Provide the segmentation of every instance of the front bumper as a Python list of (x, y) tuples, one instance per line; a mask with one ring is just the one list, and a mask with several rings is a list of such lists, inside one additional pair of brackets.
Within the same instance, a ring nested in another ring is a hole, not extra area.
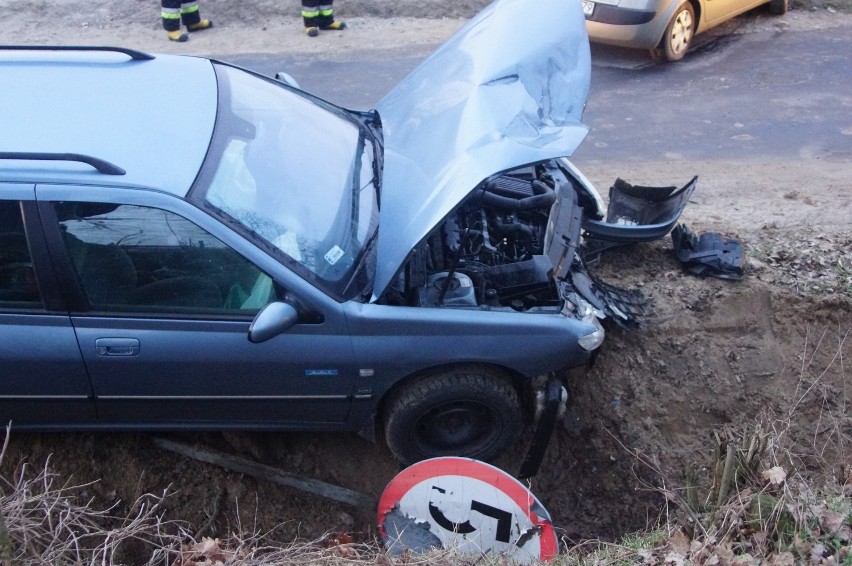
[(586, 15), (586, 27), (589, 39), (593, 42), (632, 48), (653, 48), (659, 44), (667, 22), (663, 14), (653, 11), (623, 8), (594, 1), (594, 7), (591, 16)]
[(629, 9), (613, 5), (596, 2), (591, 2), (593, 8), (591, 16), (586, 15), (586, 21), (619, 26), (633, 26), (645, 24), (653, 20), (657, 12), (651, 10)]

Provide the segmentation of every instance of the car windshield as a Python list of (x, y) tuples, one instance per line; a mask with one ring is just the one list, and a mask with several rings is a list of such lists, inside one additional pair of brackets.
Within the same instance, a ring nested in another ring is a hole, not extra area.
[(213, 142), (201, 177), (206, 205), (287, 263), (300, 274), (336, 297), (343, 297), (348, 283), (357, 269), (378, 226), (378, 209), (374, 161), (375, 148), (364, 125), (347, 112), (288, 89), (278, 82), (224, 65), (216, 65), (221, 96)]

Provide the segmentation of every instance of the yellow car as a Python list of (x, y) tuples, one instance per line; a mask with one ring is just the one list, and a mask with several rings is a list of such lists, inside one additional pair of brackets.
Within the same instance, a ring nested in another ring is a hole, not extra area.
[(767, 3), (770, 13), (780, 15), (787, 11), (788, 0), (581, 0), (590, 41), (600, 43), (625, 47), (649, 49), (655, 59), (670, 61), (680, 60), (684, 56), (696, 34), (707, 30), (749, 10)]

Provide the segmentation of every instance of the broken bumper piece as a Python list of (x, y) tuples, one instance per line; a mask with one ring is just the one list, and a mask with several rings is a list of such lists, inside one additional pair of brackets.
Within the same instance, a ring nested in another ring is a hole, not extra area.
[(663, 187), (652, 187), (633, 185), (618, 178), (610, 189), (606, 221), (589, 219), (583, 222), (583, 228), (589, 238), (621, 243), (652, 241), (663, 238), (674, 227), (696, 187), (697, 175), (681, 188), (673, 186)]
[(652, 313), (650, 301), (641, 291), (633, 289), (629, 290), (620, 288), (603, 282), (593, 277), (585, 268), (580, 261), (576, 261), (568, 277), (563, 282), (562, 292), (565, 299), (576, 304), (576, 296), (580, 297), (592, 305), (597, 312), (600, 318), (609, 317), (622, 327), (633, 329), (638, 328), (644, 319), (648, 318)]
[(720, 234), (715, 232), (704, 233), (697, 235), (684, 225), (680, 224), (673, 229), (671, 235), (675, 252), (679, 260), (689, 272), (701, 276), (713, 276), (718, 278), (738, 280), (742, 278), (743, 274), (742, 260), (743, 252), (741, 244), (734, 240), (724, 240)]
[(652, 313), (650, 302), (639, 290), (626, 290), (605, 283), (593, 277), (584, 263), (609, 248), (633, 243), (657, 240), (666, 236), (677, 223), (697, 184), (697, 175), (680, 188), (675, 186), (657, 187), (633, 185), (618, 178), (610, 189), (606, 220), (587, 218), (582, 221), (584, 236), (582, 248), (567, 274), (561, 274), (563, 298), (575, 304), (578, 296), (591, 304), (600, 318), (609, 317), (621, 326), (628, 328), (638, 328)]

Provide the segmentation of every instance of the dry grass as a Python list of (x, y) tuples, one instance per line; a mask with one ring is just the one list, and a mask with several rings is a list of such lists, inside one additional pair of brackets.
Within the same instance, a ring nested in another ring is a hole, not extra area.
[[(461, 555), (451, 549), (424, 555), (406, 554), (399, 556), (387, 555), (379, 542), (356, 543), (346, 534), (329, 535), (317, 540), (274, 543), (271, 534), (233, 534), (225, 538), (195, 538), (184, 523), (163, 519), (162, 505), (167, 495), (157, 496), (149, 494), (139, 498), (126, 516), (115, 516), (110, 509), (101, 510), (85, 495), (92, 484), (74, 484), (64, 481), (51, 471), (49, 458), (40, 469), (24, 463), (19, 466), (11, 479), (0, 476), (0, 566), (115, 566), (123, 564), (153, 566), (211, 566), (215, 565), (252, 566), (334, 566), (370, 564), (418, 566), (483, 565), (503, 563), (497, 557)], [(8, 446), (9, 428), (0, 457), (1, 464)]]
[[(834, 345), (824, 343), (824, 335), (805, 347), (795, 401), (784, 418), (774, 418), (768, 413), (758, 416), (753, 424), (740, 430), (730, 428), (717, 432), (709, 465), (687, 467), (681, 486), (667, 486), (668, 473), (637, 451), (631, 455), (659, 478), (658, 485), (645, 486), (664, 495), (666, 502), (658, 527), (626, 537), (617, 544), (591, 542), (573, 547), (559, 563), (566, 565), (604, 565), (639, 564), (680, 566), (686, 564), (737, 566), (852, 565), (852, 437), (852, 418), (847, 409), (843, 352), (848, 332)], [(821, 348), (837, 348), (829, 368), (813, 367), (814, 352)], [(805, 407), (818, 412), (814, 430), (802, 431), (797, 416)], [(828, 383), (827, 375), (832, 372), (844, 386), (842, 392)]]
[[(20, 566), (107, 565), (126, 563), (126, 555), (137, 555), (140, 549), (146, 549), (150, 559), (147, 564), (169, 564), (167, 549), (176, 543), (176, 537), (165, 533), (171, 525), (162, 520), (159, 507), (162, 497), (147, 494), (136, 501), (127, 516), (114, 516), (110, 511), (97, 509), (84, 495), (89, 484), (72, 485), (50, 472), (49, 460), (39, 469), (24, 463), (18, 467), (12, 478), (0, 477), (0, 564)], [(7, 429), (0, 462), (4, 459), (8, 445), (9, 430)]]

